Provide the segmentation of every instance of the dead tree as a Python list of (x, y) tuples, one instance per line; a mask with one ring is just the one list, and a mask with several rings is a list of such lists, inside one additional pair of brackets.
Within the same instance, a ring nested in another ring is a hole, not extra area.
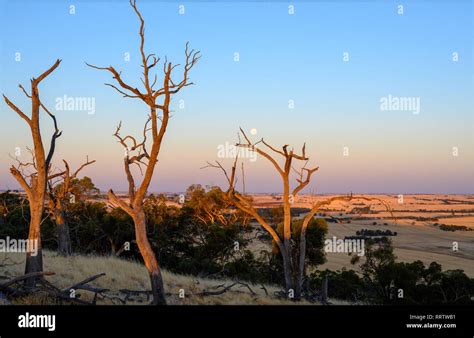
[[(190, 50), (186, 43), (185, 54), (185, 62), (182, 79), (177, 82), (172, 78), (175, 69), (179, 64), (174, 65), (165, 59), (163, 66), (163, 80), (161, 88), (154, 89), (159, 79), (156, 74), (151, 79), (150, 70), (160, 63), (160, 58), (153, 54), (146, 54), (144, 49), (145, 39), (143, 18), (136, 6), (136, 0), (130, 0), (130, 4), (138, 17), (140, 22), (140, 51), (143, 74), (141, 81), (145, 90), (140, 90), (134, 86), (127, 84), (122, 80), (121, 73), (111, 66), (107, 67), (99, 67), (88, 64), (90, 67), (101, 70), (105, 70), (111, 73), (116, 84), (106, 84), (116, 90), (126, 98), (141, 99), (148, 107), (148, 118), (145, 124), (141, 142), (131, 135), (121, 136), (121, 122), (118, 126), (114, 135), (125, 150), (123, 163), (128, 183), (128, 203), (118, 198), (111, 189), (108, 193), (108, 198), (112, 204), (122, 209), (130, 215), (134, 221), (136, 241), (146, 267), (150, 275), (151, 284), (153, 295), (153, 304), (166, 304), (165, 295), (161, 273), (158, 263), (147, 236), (145, 212), (142, 206), (153, 175), (162, 143), (168, 124), (170, 116), (170, 103), (171, 97), (179, 92), (184, 88), (193, 84), (189, 81), (188, 74), (200, 58), (199, 51)], [(135, 164), (142, 173), (143, 178), (141, 183), (137, 186), (131, 169)], [(149, 132), (152, 140), (148, 141)]]
[[(33, 148), (31, 152), (33, 156), (32, 162), (28, 163), (19, 162), (18, 167), (12, 166), (9, 170), (25, 192), (29, 201), (30, 215), (29, 233), (28, 238), (30, 241), (36, 241), (38, 248), (37, 255), (32, 255), (32, 250), (28, 247), (26, 261), (25, 274), (43, 271), (43, 267), (41, 245), (41, 225), (46, 194), (47, 177), (55, 149), (56, 139), (62, 135), (58, 128), (56, 118), (44, 105), (40, 100), (39, 89), (39, 84), (59, 66), (62, 61), (58, 59), (49, 69), (36, 78), (31, 78), (31, 93), (28, 93), (22, 85), (18, 85), (22, 91), (31, 101), (31, 116), (27, 115), (16, 105), (3, 95), (6, 104), (22, 118), (27, 124), (30, 129), (33, 142)], [(51, 137), (50, 145), (48, 153), (46, 153), (41, 134), (40, 127), (40, 111), (41, 109), (47, 113), (53, 121), (55, 129)], [(33, 284), (36, 279), (30, 278), (27, 283)]]
[[(277, 229), (277, 224), (271, 224), (261, 216), (249, 198), (236, 190), (237, 177), (236, 177), (238, 157), (235, 158), (230, 174), (225, 169), (220, 162), (208, 163), (207, 167), (217, 168), (223, 171), (228, 183), (227, 198), (237, 208), (255, 218), (260, 225), (270, 234), (282, 257), (286, 294), (291, 298), (297, 300), (301, 299), (305, 270), (306, 244), (306, 234), (308, 226), (315, 215), (322, 206), (326, 206), (336, 201), (350, 201), (354, 199), (371, 200), (378, 200), (388, 208), (387, 204), (379, 199), (360, 196), (337, 196), (314, 203), (309, 212), (304, 216), (298, 238), (292, 238), (293, 231), (292, 227), (291, 206), (298, 193), (308, 186), (314, 173), (320, 168), (318, 167), (308, 168), (309, 158), (306, 154), (306, 145), (302, 147), (301, 153), (297, 153), (286, 144), (280, 149), (273, 147), (262, 139), (255, 143), (251, 142), (242, 129), (239, 130), (245, 140), (237, 142), (236, 147), (245, 148), (255, 152), (270, 162), (274, 167), (282, 180), (283, 190), (282, 199), (284, 216), (283, 221), (283, 234), (278, 234)], [(292, 185), (290, 181), (296, 173), (296, 184)], [(296, 163), (302, 164), (298, 169)], [(279, 157), (283, 161), (278, 161)]]
[(48, 190), (47, 199), (50, 216), (55, 220), (58, 245), (58, 252), (60, 255), (67, 256), (72, 254), (72, 250), (69, 226), (65, 214), (65, 206), (71, 198), (71, 194), (74, 187), (72, 183), (82, 169), (89, 165), (95, 163), (95, 159), (91, 161), (87, 158), (86, 162), (81, 165), (76, 171), (71, 172), (70, 167), (67, 161), (63, 160), (65, 168), (64, 171), (48, 175)]

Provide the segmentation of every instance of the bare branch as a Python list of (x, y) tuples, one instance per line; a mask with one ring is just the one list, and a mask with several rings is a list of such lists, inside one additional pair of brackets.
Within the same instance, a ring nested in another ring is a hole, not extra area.
[(55, 63), (47, 70), (43, 73), (37, 78), (33, 78), (31, 81), (34, 87), (35, 87), (44, 79), (56, 69), (60, 64), (62, 60), (61, 59), (57, 59)]
[(56, 117), (45, 107), (41, 101), (39, 101), (40, 105), (46, 113), (50, 116), (53, 121), (54, 127), (55, 129), (51, 137), (50, 146), (50, 148), (45, 162), (47, 170), (49, 170), (49, 169), (51, 162), (55, 149), (56, 139), (60, 137), (62, 133), (58, 128)]
[[(311, 177), (313, 173), (317, 171), (320, 167), (317, 167), (310, 169), (304, 167), (301, 169), (300, 178), (296, 181), (300, 184), (292, 191), (293, 196), (295, 196), (310, 183)], [(306, 177), (303, 181), (303, 172), (306, 172)]]
[(133, 209), (126, 203), (122, 200), (118, 198), (115, 194), (111, 188), (108, 193), (108, 197), (111, 202), (114, 206), (122, 208), (125, 211), (130, 215), (133, 215)]
[(270, 161), (274, 166), (277, 170), (278, 173), (283, 176), (284, 173), (280, 166), (276, 161), (275, 159), (270, 156), (270, 155), (259, 148), (255, 147), (255, 144), (252, 143), (245, 133), (241, 127), (240, 130), (242, 134), (247, 142), (247, 144), (236, 144), (237, 147), (241, 147), (249, 149), (253, 151), (255, 151), (260, 155), (264, 157)]
[(10, 169), (11, 174), (12, 174), (26, 193), (28, 197), (28, 198), (31, 202), (32, 195), (32, 191), (30, 186), (29, 186), (21, 172), (16, 168), (13, 165)]
[(25, 114), (24, 114), (22, 110), (21, 110), (4, 95), (3, 96), (4, 100), (9, 107), (13, 110), (23, 119), (29, 124), (27, 125), (31, 125), (31, 119)]
[(111, 66), (107, 67), (100, 67), (86, 63), (86, 65), (92, 68), (100, 70), (106, 70), (112, 73), (113, 77), (123, 89), (127, 90), (134, 95), (132, 95), (120, 90), (115, 86), (110, 84), (105, 84), (112, 87), (117, 90), (126, 97), (133, 98), (139, 98), (146, 102), (146, 99), (145, 94), (141, 93), (138, 89), (131, 86), (127, 84), (122, 80), (121, 75), (115, 68)]
[[(88, 156), (86, 158), (86, 162), (84, 163), (70, 176), (72, 180), (73, 179), (76, 178), (79, 172), (87, 166), (88, 166), (96, 162), (96, 160), (89, 161)], [(67, 162), (63, 160), (65, 163)]]
[(31, 94), (28, 94), (24, 87), (20, 84), (19, 83), (19, 87), (28, 98), (32, 98)]

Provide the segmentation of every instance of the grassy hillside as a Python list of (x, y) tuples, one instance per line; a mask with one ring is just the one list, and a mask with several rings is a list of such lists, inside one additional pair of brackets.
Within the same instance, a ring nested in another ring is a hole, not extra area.
[[(44, 251), (44, 271), (51, 271), (56, 274), (45, 278), (59, 288), (67, 288), (93, 275), (103, 273), (107, 274), (90, 283), (91, 286), (110, 289), (106, 292), (107, 296), (124, 299), (125, 295), (119, 291), (120, 289), (139, 290), (149, 290), (149, 281), (147, 271), (141, 263), (108, 256), (82, 256), (62, 257), (53, 252)], [(280, 288), (268, 285), (264, 286), (268, 293), (268, 296), (261, 285), (249, 285), (254, 294), (245, 285), (236, 285), (221, 295), (213, 295), (205, 296), (199, 295), (204, 291), (212, 291), (221, 290), (223, 283), (227, 286), (234, 282), (230, 280), (215, 280), (199, 278), (192, 276), (179, 275), (163, 270), (163, 277), (167, 294), (168, 304), (179, 305), (183, 304), (200, 305), (225, 304), (232, 305), (275, 305), (296, 304), (288, 300), (282, 300), (274, 295)], [(11, 254), (0, 253), (0, 263), (6, 259), (7, 265), (0, 268), (0, 276), (6, 276), (10, 278), (23, 275), (25, 254)], [(14, 300), (13, 304), (48, 304), (52, 301), (49, 297), (39, 295), (34, 297), (30, 296)], [(146, 296), (135, 296), (128, 304), (147, 304)], [(78, 290), (77, 294), (81, 294), (80, 299), (92, 300), (92, 292)], [(103, 299), (99, 298), (96, 304), (110, 304), (119, 303), (117, 299), (113, 300), (109, 298)], [(184, 290), (185, 295), (184, 299), (179, 297), (180, 289)], [(303, 301), (297, 304), (308, 304)]]

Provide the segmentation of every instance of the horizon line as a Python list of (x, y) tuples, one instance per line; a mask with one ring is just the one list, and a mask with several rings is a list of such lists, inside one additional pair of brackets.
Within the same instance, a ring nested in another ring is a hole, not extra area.
[[(350, 195), (348, 194), (357, 195), (467, 195), (474, 195), (474, 192), (470, 193), (432, 193), (420, 192), (414, 193), (392, 192), (326, 192), (322, 193), (318, 193), (314, 194), (310, 193), (302, 193), (297, 196), (318, 196), (325, 195)], [(149, 195), (154, 194), (158, 194), (173, 195), (186, 193), (186, 191), (180, 191), (176, 192), (168, 191), (150, 191), (146, 193)], [(251, 195), (281, 195), (284, 193), (278, 192), (247, 192), (244, 194)], [(0, 193), (11, 192), (26, 193), (23, 189), (0, 189)], [(124, 195), (128, 195), (128, 191), (113, 191), (117, 194)], [(99, 190), (99, 195), (107, 195), (108, 191)]]

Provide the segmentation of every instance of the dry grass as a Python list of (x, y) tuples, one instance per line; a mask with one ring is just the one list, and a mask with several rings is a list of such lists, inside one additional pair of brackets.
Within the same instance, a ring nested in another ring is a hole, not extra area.
[[(98, 287), (110, 289), (107, 294), (111, 296), (125, 296), (119, 292), (120, 289), (149, 290), (149, 281), (147, 272), (144, 266), (138, 262), (107, 256), (82, 256), (62, 257), (50, 251), (44, 251), (44, 270), (55, 272), (55, 275), (46, 277), (48, 281), (60, 288), (66, 288), (90, 276), (103, 272), (107, 275), (102, 277), (89, 284)], [(229, 280), (213, 280), (175, 274), (163, 270), (163, 276), (168, 303), (175, 305), (276, 305), (290, 305), (295, 303), (289, 300), (283, 300), (273, 295), (281, 289), (275, 286), (265, 285), (268, 297), (260, 285), (249, 285), (255, 294), (253, 294), (245, 287), (237, 285), (222, 295), (204, 296), (198, 295), (204, 291), (215, 291), (218, 286), (224, 284), (229, 286), (233, 282)], [(22, 275), (24, 268), (24, 254), (10, 254), (0, 253), (0, 262), (8, 255), (9, 259), (17, 264), (1, 268), (0, 275), (5, 275), (11, 277)], [(43, 295), (15, 299), (14, 304), (52, 304), (51, 298)], [(81, 299), (92, 300), (91, 292), (84, 291), (76, 291), (81, 295)], [(113, 304), (110, 299), (100, 299), (97, 304)], [(135, 301), (126, 304), (147, 304), (146, 297), (141, 302)], [(186, 298), (179, 298), (180, 289), (184, 290)], [(304, 301), (297, 304), (310, 304)]]

